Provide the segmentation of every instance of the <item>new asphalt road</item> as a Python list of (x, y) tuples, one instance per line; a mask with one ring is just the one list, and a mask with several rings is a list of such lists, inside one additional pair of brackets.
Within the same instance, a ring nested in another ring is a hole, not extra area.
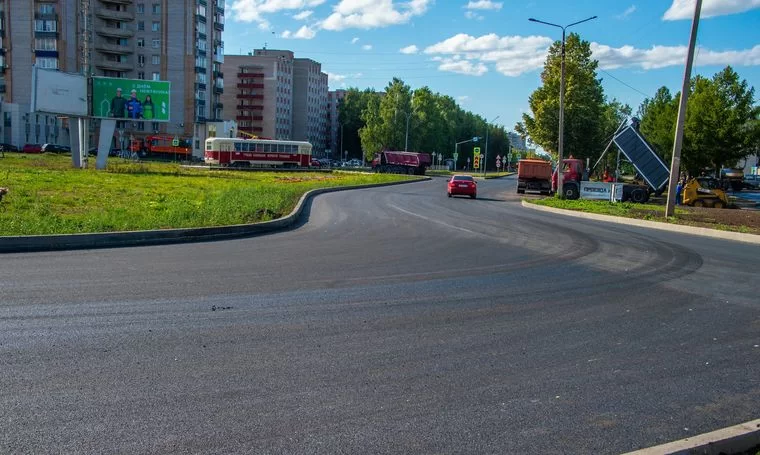
[(248, 239), (168, 246), (0, 255), (0, 453), (309, 453), (494, 453), (618, 453), (687, 437), (760, 417), (760, 250), (758, 246), (553, 215), (520, 207), (513, 179), (481, 181), (478, 200), (445, 197), (445, 179), (316, 196), (296, 229)]

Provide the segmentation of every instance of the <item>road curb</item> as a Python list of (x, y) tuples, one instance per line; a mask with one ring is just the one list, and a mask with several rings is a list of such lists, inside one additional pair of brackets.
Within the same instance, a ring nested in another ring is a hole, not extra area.
[(760, 235), (726, 231), (722, 231), (714, 229), (672, 224), (645, 220), (582, 212), (543, 206), (527, 202), (522, 199), (522, 206), (534, 210), (547, 212), (588, 219), (648, 228), (707, 237), (736, 241), (753, 244), (760, 244)]
[(239, 225), (140, 231), (29, 236), (10, 236), (0, 237), (0, 253), (11, 253), (89, 249), (186, 243), (248, 237), (286, 229), (296, 223), (309, 199), (320, 194), (348, 190), (372, 188), (420, 182), (430, 180), (430, 176), (408, 181), (314, 189), (307, 192), (301, 197), (291, 213), (281, 218), (264, 222)]
[(741, 453), (754, 448), (760, 445), (760, 419), (751, 421), (708, 433), (653, 447), (630, 452), (623, 455), (657, 455), (661, 454), (676, 455), (712, 455)]

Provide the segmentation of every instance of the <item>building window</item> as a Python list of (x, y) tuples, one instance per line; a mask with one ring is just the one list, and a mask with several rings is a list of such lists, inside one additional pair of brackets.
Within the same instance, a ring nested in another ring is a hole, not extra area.
[(152, 24), (151, 30), (154, 32), (159, 32), (160, 30), (160, 22), (156, 21), (153, 21)]
[(152, 55), (152, 64), (155, 65), (159, 65), (160, 63), (160, 56), (158, 55)]
[(39, 13), (42, 14), (54, 14), (55, 10), (53, 4), (45, 3), (39, 5)]
[(140, 3), (136, 5), (136, 10), (138, 14), (144, 14), (145, 9), (145, 5), (141, 3)]
[(43, 58), (36, 58), (35, 62), (37, 66), (41, 68), (54, 69), (58, 69), (58, 59), (53, 57), (45, 57)]
[(39, 20), (35, 20), (35, 26), (34, 30), (37, 32), (57, 32), (57, 22), (54, 20), (41, 20), (37, 19)]
[(160, 39), (153, 39), (152, 42), (152, 48), (156, 49), (160, 48)]
[(152, 80), (156, 81), (160, 80), (160, 73), (158, 72), (153, 72), (152, 75)]
[(145, 46), (145, 42), (144, 38), (138, 38), (137, 41), (137, 47), (142, 48), (146, 47)]
[(137, 24), (137, 30), (139, 31), (143, 31), (145, 30), (145, 26), (144, 21), (138, 21)]
[(145, 72), (141, 71), (140, 70), (137, 74), (137, 78), (141, 80), (144, 80), (145, 78)]
[(157, 3), (153, 3), (152, 8), (152, 13), (155, 14), (160, 14), (161, 12), (161, 5)]
[(205, 17), (206, 15), (206, 6), (204, 5), (199, 4), (197, 7), (197, 14), (202, 17)]
[(145, 64), (145, 56), (141, 54), (138, 54), (138, 65), (140, 66), (144, 66)]
[(57, 50), (57, 40), (54, 38), (36, 38), (35, 41), (35, 50), (53, 51)]

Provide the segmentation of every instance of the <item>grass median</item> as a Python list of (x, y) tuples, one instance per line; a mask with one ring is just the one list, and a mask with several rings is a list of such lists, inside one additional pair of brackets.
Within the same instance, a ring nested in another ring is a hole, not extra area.
[(677, 206), (673, 217), (665, 218), (665, 207), (661, 204), (638, 204), (629, 202), (621, 203), (613, 203), (605, 201), (583, 200), (564, 200), (556, 198), (545, 198), (541, 199), (525, 199), (529, 203), (562, 209), (661, 222), (745, 233), (760, 234), (760, 211), (732, 209), (699, 208), (693, 207)]
[(183, 168), (174, 163), (134, 162), (111, 158), (106, 171), (71, 169), (71, 157), (52, 155), (30, 155), (7, 153), (0, 161), (0, 187), (8, 187), (9, 191), (0, 204), (0, 235), (36, 235), (201, 227), (253, 223), (275, 219), (290, 213), (302, 195), (309, 190), (320, 188), (387, 183), (413, 179), (402, 175), (347, 172), (262, 172), (216, 171)]

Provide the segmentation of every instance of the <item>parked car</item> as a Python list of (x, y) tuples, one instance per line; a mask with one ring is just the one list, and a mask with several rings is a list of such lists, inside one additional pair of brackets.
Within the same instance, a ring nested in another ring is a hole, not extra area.
[(47, 143), (42, 145), (41, 150), (46, 153), (63, 153), (70, 154), (71, 150), (69, 146), (65, 146), (54, 144)]
[(474, 178), (469, 175), (453, 175), (447, 185), (447, 194), (449, 198), (455, 195), (464, 195), (469, 196), (474, 199), (477, 197), (477, 184)]
[(42, 145), (40, 144), (25, 144), (22, 150), (23, 153), (42, 153)]
[(0, 145), (0, 151), (3, 152), (17, 152), (20, 150), (15, 145), (2, 143)]
[(322, 166), (322, 164), (318, 159), (314, 158), (311, 159), (310, 167), (316, 167), (318, 168)]
[(747, 189), (754, 189), (752, 190), (760, 189), (760, 175), (744, 175), (743, 187)]

